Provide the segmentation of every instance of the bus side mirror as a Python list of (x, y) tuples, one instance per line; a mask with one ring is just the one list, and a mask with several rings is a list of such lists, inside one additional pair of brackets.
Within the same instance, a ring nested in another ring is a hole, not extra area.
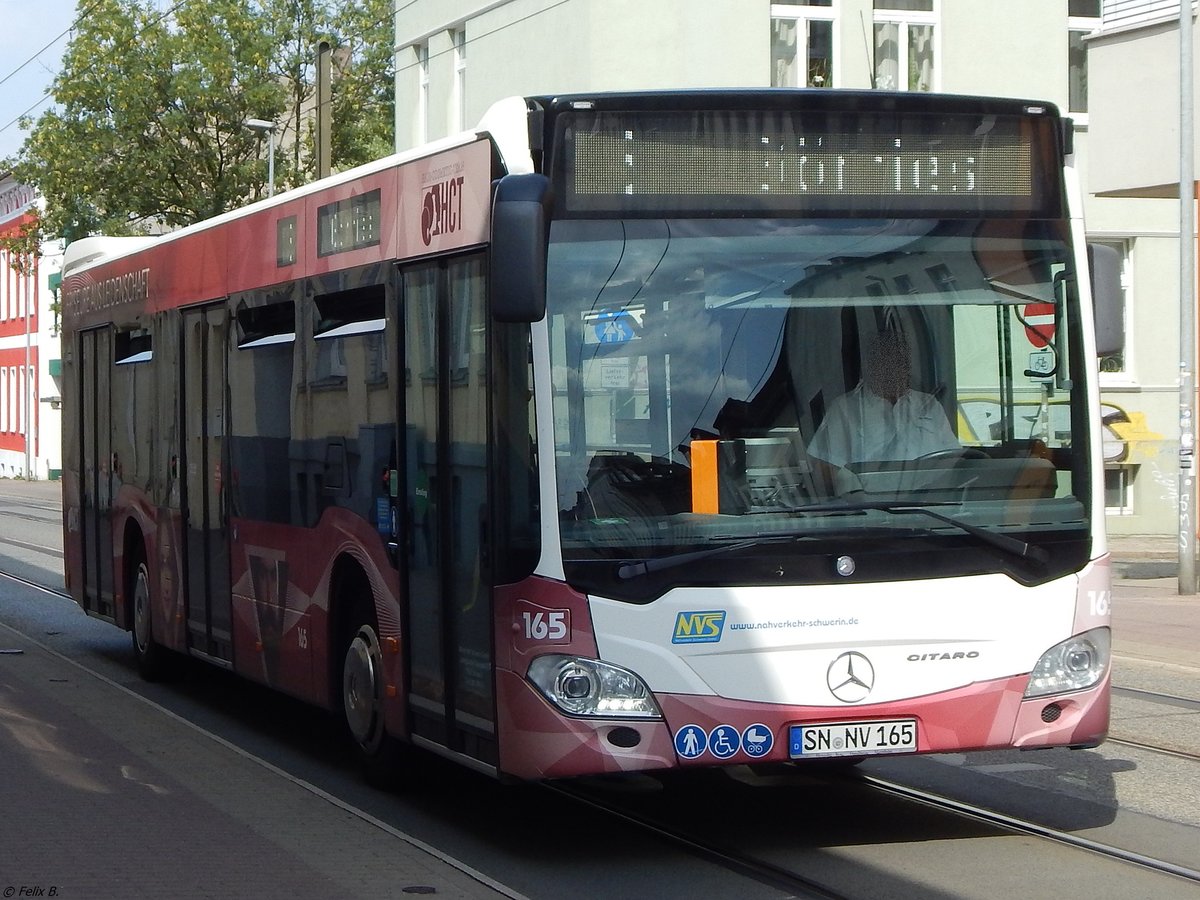
[(549, 179), (539, 174), (511, 174), (499, 179), (493, 202), (491, 255), (489, 269), (489, 292), (493, 319), (502, 322), (534, 322), (544, 318), (546, 306), (546, 264), (552, 192)]
[(1095, 321), (1097, 356), (1107, 356), (1119, 353), (1124, 350), (1124, 313), (1121, 281), (1122, 271), (1121, 255), (1114, 247), (1100, 244), (1088, 244), (1088, 257)]

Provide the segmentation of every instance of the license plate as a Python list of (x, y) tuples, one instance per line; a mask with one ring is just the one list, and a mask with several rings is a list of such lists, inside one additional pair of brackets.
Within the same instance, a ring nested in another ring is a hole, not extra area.
[(789, 754), (792, 759), (816, 757), (851, 756), (911, 752), (917, 750), (917, 724), (915, 719), (895, 719), (891, 720), (859, 721), (789, 726)]

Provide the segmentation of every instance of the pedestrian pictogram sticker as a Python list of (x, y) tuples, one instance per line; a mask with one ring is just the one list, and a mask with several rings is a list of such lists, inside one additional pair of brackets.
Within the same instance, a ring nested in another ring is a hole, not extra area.
[(704, 753), (708, 745), (708, 739), (705, 730), (697, 725), (689, 724), (679, 729), (676, 733), (674, 740), (676, 752), (682, 759), (696, 759)]
[(1051, 303), (1029, 303), (1024, 308), (1022, 315), (1024, 321), (1027, 338), (1034, 347), (1039, 349), (1045, 347), (1054, 339), (1055, 331), (1055, 305)]

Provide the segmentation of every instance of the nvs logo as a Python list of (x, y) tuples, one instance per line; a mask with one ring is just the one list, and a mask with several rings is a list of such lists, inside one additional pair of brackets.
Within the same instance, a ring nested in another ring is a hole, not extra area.
[(726, 615), (726, 611), (695, 611), (693, 612), (682, 612), (677, 615), (672, 642), (676, 644), (716, 642), (720, 641)]
[(462, 228), (462, 197), (465, 178), (461, 176), (456, 176), (431, 185), (425, 189), (421, 219), (421, 235), (424, 245), (429, 246), (435, 236), (454, 233)]

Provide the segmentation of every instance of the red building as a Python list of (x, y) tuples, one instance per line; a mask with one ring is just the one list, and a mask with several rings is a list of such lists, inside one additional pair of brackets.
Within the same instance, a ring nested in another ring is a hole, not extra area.
[[(57, 474), (59, 459), (57, 413), (49, 447), (42, 431), (44, 410), (59, 393), (51, 379), (42, 377), (47, 356), (59, 356), (55, 350), (43, 355), (41, 348), (49, 337), (41, 332), (49, 305), (45, 283), (44, 264), (39, 254), (26, 266), (19, 250), (5, 241), (21, 237), (35, 218), (37, 195), (34, 189), (18, 182), (9, 175), (0, 172), (0, 477), (46, 478)], [(43, 382), (49, 382), (53, 398), (43, 405)]]

